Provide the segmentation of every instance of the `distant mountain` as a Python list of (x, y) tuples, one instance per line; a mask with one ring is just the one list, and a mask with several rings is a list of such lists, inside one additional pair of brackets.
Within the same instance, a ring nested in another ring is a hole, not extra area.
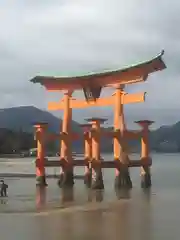
[[(161, 152), (168, 153), (180, 152), (180, 122), (176, 122), (178, 123), (172, 125), (162, 126), (156, 130), (150, 131), (149, 137), (150, 143), (150, 147), (151, 151)], [(133, 140), (128, 142), (129, 150), (130, 151), (134, 151), (139, 152), (141, 148), (140, 142), (140, 138), (139, 140)], [(113, 145), (112, 141), (108, 138), (105, 142), (102, 138), (102, 149), (103, 151), (112, 152), (113, 150)]]
[[(32, 134), (33, 130), (33, 124), (36, 122), (47, 122), (49, 125), (49, 131), (58, 133), (62, 124), (62, 120), (58, 118), (50, 113), (46, 111), (44, 111), (32, 106), (24, 106), (22, 107), (17, 107), (2, 109), (0, 109), (0, 121), (1, 135), (4, 134), (6, 135), (6, 130), (2, 129), (8, 129), (14, 132), (18, 132), (18, 136), (11, 133), (7, 132), (7, 136), (11, 136), (11, 138), (16, 139), (16, 138), (20, 139), (23, 133), (24, 132)], [(150, 142), (151, 150), (162, 152), (180, 152), (180, 121), (175, 124), (166, 126), (162, 126), (156, 130), (150, 132)], [(113, 152), (113, 143), (112, 139), (107, 138), (104, 142), (104, 137), (101, 140), (101, 152)], [(73, 141), (73, 151), (84, 151), (83, 143), (83, 139)], [(129, 150), (140, 151), (140, 141), (129, 141)], [(74, 132), (82, 132), (82, 130), (77, 122), (72, 121), (72, 128)], [(30, 138), (28, 134), (26, 137), (28, 142)], [(60, 143), (57, 143), (58, 148)], [(13, 142), (17, 142), (14, 139)], [(1, 146), (3, 143), (3, 139), (2, 141)]]
[(13, 153), (19, 153), (22, 151), (27, 151), (31, 148), (36, 147), (36, 143), (34, 139), (34, 137), (32, 133), (28, 133), (19, 131), (17, 132), (8, 129), (0, 128), (0, 154), (4, 154)]
[(176, 122), (178, 123), (172, 125), (162, 126), (156, 130), (151, 132), (150, 137), (150, 139), (151, 149), (162, 152), (180, 152), (180, 122)]
[[(22, 131), (27, 133), (31, 133), (34, 131), (33, 126), (34, 123), (39, 122), (47, 122), (49, 126), (48, 127), (49, 131), (58, 133), (60, 131), (62, 123), (62, 120), (58, 118), (52, 114), (46, 111), (41, 110), (33, 106), (24, 106), (20, 107), (16, 107), (10, 108), (0, 109), (0, 128), (8, 129), (13, 131), (16, 132)], [(82, 131), (77, 122), (73, 121), (72, 122), (72, 130), (75, 132), (80, 132)], [(74, 141), (73, 144), (73, 150), (82, 148), (82, 140), (78, 141)], [(58, 141), (57, 143), (57, 147), (59, 145)]]
[[(52, 114), (46, 111), (41, 110), (33, 106), (24, 106), (20, 107), (16, 107), (10, 108), (0, 109), (0, 127), (2, 128), (9, 129), (14, 131), (18, 131), (21, 130), (25, 132), (32, 132), (33, 130), (33, 124), (37, 122), (47, 122), (49, 125), (49, 130), (55, 132), (59, 132), (61, 124), (62, 124), (62, 120), (58, 118)], [(72, 127), (73, 131), (80, 131), (80, 128), (77, 122), (73, 121), (72, 122)]]

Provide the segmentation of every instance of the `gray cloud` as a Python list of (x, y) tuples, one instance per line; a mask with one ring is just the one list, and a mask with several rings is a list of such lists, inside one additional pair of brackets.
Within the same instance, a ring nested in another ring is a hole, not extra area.
[[(144, 113), (145, 116), (152, 112), (152, 118), (156, 118), (159, 123), (169, 121), (169, 114), (173, 115), (174, 122), (179, 117), (174, 112), (179, 111), (179, 105), (180, 71), (180, 33), (178, 29), (180, 22), (180, 5), (179, 1), (148, 0), (128, 0), (124, 2), (117, 0), (97, 0), (85, 1), (81, 0), (51, 1), (43, 0), (39, 1), (31, 0), (15, 2), (11, 0), (0, 2), (0, 25), (1, 29), (0, 42), (0, 61), (1, 85), (0, 89), (1, 97), (1, 107), (8, 107), (18, 105), (35, 105), (42, 108), (46, 108), (48, 100), (59, 99), (61, 95), (57, 94), (54, 95), (46, 93), (42, 87), (29, 83), (28, 80), (38, 74), (59, 75), (82, 74), (86, 72), (114, 69), (143, 61), (148, 59), (159, 53), (163, 49), (165, 49), (164, 59), (168, 67), (165, 71), (156, 73), (149, 77), (148, 81), (143, 84), (128, 86), (127, 90), (131, 92), (144, 90), (148, 92), (147, 103), (127, 107), (127, 112)], [(98, 114), (111, 115), (111, 109), (106, 108), (98, 110)], [(97, 114), (97, 110), (93, 110), (89, 111), (83, 111), (83, 115)], [(155, 117), (162, 113), (155, 109), (159, 109), (166, 113), (163, 117)], [(80, 112), (76, 111), (75, 118), (78, 118)], [(105, 91), (105, 95), (110, 94), (112, 91)], [(83, 96), (79, 92), (74, 96)], [(173, 112), (167, 109), (174, 108)]]

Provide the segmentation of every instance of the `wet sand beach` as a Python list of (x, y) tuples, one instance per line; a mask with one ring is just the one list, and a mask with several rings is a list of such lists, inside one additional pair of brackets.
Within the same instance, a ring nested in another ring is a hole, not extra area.
[[(75, 186), (73, 192), (64, 192), (56, 185), (56, 179), (48, 179), (48, 186), (45, 193), (40, 193), (35, 185), (35, 179), (8, 178), (4, 180), (9, 184), (8, 192), (9, 194), (8, 198), (0, 198), (0, 239), (15, 240), (28, 240), (32, 239), (36, 240), (77, 239), (111, 239), (144, 240), (179, 239), (180, 229), (179, 230), (180, 212), (179, 204), (180, 200), (180, 175), (179, 173), (180, 155), (163, 155), (157, 154), (153, 156), (152, 181), (153, 186), (151, 191), (143, 191), (140, 187), (140, 182), (139, 169), (133, 169), (131, 172), (133, 183), (133, 187), (132, 191), (115, 193), (113, 188), (114, 170), (106, 170), (104, 173), (105, 191), (101, 192), (89, 192), (84, 186), (82, 180), (76, 180)], [(29, 172), (33, 171), (33, 166), (27, 162), (24, 166), (20, 165), (17, 170), (14, 163), (14, 172), (20, 172), (24, 171)], [(2, 160), (0, 172), (5, 172), (5, 164)], [(83, 173), (83, 168), (77, 170), (77, 174)], [(51, 168), (50, 172), (55, 171)]]

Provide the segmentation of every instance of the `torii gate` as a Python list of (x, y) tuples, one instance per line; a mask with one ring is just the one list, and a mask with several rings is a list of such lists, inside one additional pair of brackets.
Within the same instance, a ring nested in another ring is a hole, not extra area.
[[(150, 73), (165, 69), (166, 67), (162, 59), (163, 51), (159, 55), (151, 60), (123, 69), (94, 74), (89, 74), (84, 76), (68, 77), (50, 77), (38, 76), (30, 81), (34, 83), (40, 83), (45, 87), (47, 91), (64, 91), (64, 99), (59, 103), (49, 103), (48, 110), (54, 110), (63, 109), (64, 111), (61, 139), (61, 145), (60, 162), (65, 163), (61, 169), (60, 180), (61, 185), (66, 186), (73, 186), (74, 182), (73, 177), (73, 161), (71, 148), (72, 142), (71, 119), (72, 121), (72, 108), (79, 108), (93, 106), (97, 106), (114, 105), (114, 132), (112, 133), (114, 140), (114, 159), (117, 166), (116, 169), (116, 174), (115, 185), (118, 187), (131, 187), (132, 185), (129, 174), (128, 168), (130, 164), (130, 161), (127, 155), (126, 148), (126, 141), (128, 137), (137, 135), (138, 134), (126, 130), (125, 126), (123, 110), (123, 104), (139, 102), (144, 101), (145, 93), (133, 94), (124, 94), (122, 85), (131, 84), (145, 81)], [(103, 183), (101, 171), (101, 162), (99, 158), (99, 153), (97, 152), (99, 148), (99, 137), (100, 123), (97, 118), (94, 123), (94, 134), (92, 139), (96, 144), (96, 152), (94, 149), (94, 157), (91, 159), (94, 172), (91, 177), (95, 184), (96, 188), (103, 188)], [(116, 90), (114, 96), (107, 98), (100, 98), (100, 94), (103, 87), (114, 87)], [(150, 186), (150, 174), (149, 167), (141, 162), (140, 166), (147, 166), (143, 168), (143, 174), (142, 181), (145, 181), (144, 186)], [(85, 95), (86, 101), (77, 100), (72, 98), (73, 91), (83, 89)], [(147, 134), (149, 121), (142, 121), (138, 123), (143, 125), (146, 137), (143, 137), (143, 143), (147, 142)], [(142, 159), (145, 161), (150, 160), (147, 143), (145, 145), (145, 149), (142, 150)], [(40, 171), (38, 178), (39, 182), (44, 184), (44, 171)], [(44, 155), (39, 153), (38, 162), (40, 163), (44, 163)], [(43, 164), (38, 165), (42, 166)]]

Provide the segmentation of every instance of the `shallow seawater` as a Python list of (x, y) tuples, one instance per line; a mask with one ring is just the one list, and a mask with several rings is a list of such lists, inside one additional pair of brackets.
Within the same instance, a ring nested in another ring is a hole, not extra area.
[[(179, 226), (180, 218), (180, 210), (179, 206), (180, 200), (180, 155), (170, 154), (167, 155), (153, 154), (152, 181), (152, 187), (151, 191), (143, 191), (140, 187), (140, 176), (139, 169), (131, 169), (131, 176), (133, 183), (133, 189), (129, 192), (120, 192), (116, 193), (113, 188), (114, 170), (104, 170), (104, 177), (105, 191), (90, 192), (86, 189), (82, 180), (76, 180), (75, 186), (73, 191), (63, 191), (59, 189), (56, 183), (57, 179), (48, 179), (48, 186), (45, 192), (41, 192), (36, 188), (34, 179), (5, 179), (9, 185), (8, 192), (9, 195), (7, 199), (0, 199), (0, 239), (15, 240), (28, 240), (32, 239), (36, 240), (77, 239), (101, 239), (144, 240), (179, 239), (180, 230)], [(7, 168), (7, 163), (0, 163), (1, 168), (0, 172), (11, 172), (12, 168), (16, 172), (34, 172), (34, 166), (24, 159), (25, 163), (19, 164), (15, 164), (10, 161)], [(83, 174), (83, 168), (77, 168), (76, 173)], [(22, 162), (22, 159), (13, 161)], [(53, 173), (54, 169), (47, 170)]]

